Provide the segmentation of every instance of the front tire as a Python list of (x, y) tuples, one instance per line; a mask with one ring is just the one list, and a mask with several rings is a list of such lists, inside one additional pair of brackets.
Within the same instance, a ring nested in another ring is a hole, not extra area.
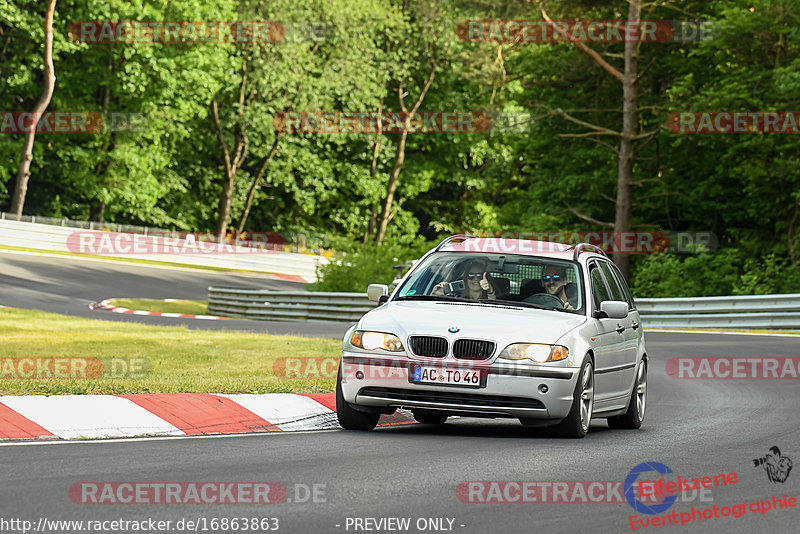
[(336, 410), (338, 422), (342, 428), (350, 430), (361, 430), (368, 431), (374, 429), (380, 417), (380, 413), (371, 413), (361, 412), (354, 409), (344, 400), (341, 382), (341, 365), (337, 376), (336, 395)]
[(625, 414), (618, 416), (608, 418), (608, 424), (610, 428), (617, 429), (637, 429), (641, 427), (645, 414), (647, 390), (647, 369), (646, 360), (642, 360), (639, 366), (636, 379), (632, 389), (631, 396), (628, 408)]
[(587, 434), (591, 420), (593, 410), (594, 394), (594, 379), (593, 366), (591, 360), (587, 358), (582, 367), (574, 390), (572, 406), (569, 413), (566, 418), (553, 428), (557, 435), (566, 438), (583, 438)]

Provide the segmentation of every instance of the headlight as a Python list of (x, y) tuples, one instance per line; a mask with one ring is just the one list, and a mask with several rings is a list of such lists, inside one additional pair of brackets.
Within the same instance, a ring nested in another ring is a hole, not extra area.
[(355, 346), (368, 350), (375, 350), (379, 348), (391, 352), (403, 352), (404, 348), (399, 338), (393, 334), (368, 331), (356, 331), (351, 335), (350, 343)]
[(518, 343), (509, 345), (503, 350), (499, 356), (500, 359), (513, 360), (531, 360), (538, 363), (542, 363), (550, 361), (559, 361), (567, 358), (569, 354), (567, 347), (555, 345)]

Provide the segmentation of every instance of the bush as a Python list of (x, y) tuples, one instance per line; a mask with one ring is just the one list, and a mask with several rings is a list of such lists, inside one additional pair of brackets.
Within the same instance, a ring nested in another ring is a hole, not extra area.
[(792, 264), (786, 259), (770, 254), (761, 258), (744, 258), (740, 251), (733, 249), (719, 249), (715, 252), (686, 256), (671, 254), (655, 254), (639, 259), (633, 266), (631, 280), (632, 291), (637, 298), (690, 297), (789, 293), (800, 292), (800, 266)]
[(348, 252), (339, 252), (328, 264), (320, 265), (317, 269), (317, 282), (309, 285), (308, 289), (312, 291), (333, 291), (366, 293), (367, 286), (372, 283), (390, 284), (397, 271), (393, 269), (394, 265), (404, 263), (409, 260), (417, 259), (437, 244), (420, 238), (409, 245), (390, 244), (386, 243), (379, 246), (373, 243), (361, 244), (353, 244)]

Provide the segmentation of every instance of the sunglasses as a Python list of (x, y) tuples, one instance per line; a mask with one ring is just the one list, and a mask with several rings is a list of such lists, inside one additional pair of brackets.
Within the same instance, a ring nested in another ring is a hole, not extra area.
[(546, 275), (541, 277), (543, 282), (555, 281), (559, 281), (562, 277), (560, 275)]
[(471, 280), (479, 279), (483, 277), (483, 273), (468, 273), (467, 276), (468, 279)]

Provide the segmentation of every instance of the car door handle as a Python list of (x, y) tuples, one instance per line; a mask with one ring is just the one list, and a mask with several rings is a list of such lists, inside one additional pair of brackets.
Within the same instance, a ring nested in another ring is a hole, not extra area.
[(638, 329), (639, 325), (640, 327), (639, 323), (635, 322), (633, 322), (631, 326), (634, 330)]
[(624, 332), (625, 328), (625, 327), (620, 324), (618, 324), (616, 330), (620, 334)]

